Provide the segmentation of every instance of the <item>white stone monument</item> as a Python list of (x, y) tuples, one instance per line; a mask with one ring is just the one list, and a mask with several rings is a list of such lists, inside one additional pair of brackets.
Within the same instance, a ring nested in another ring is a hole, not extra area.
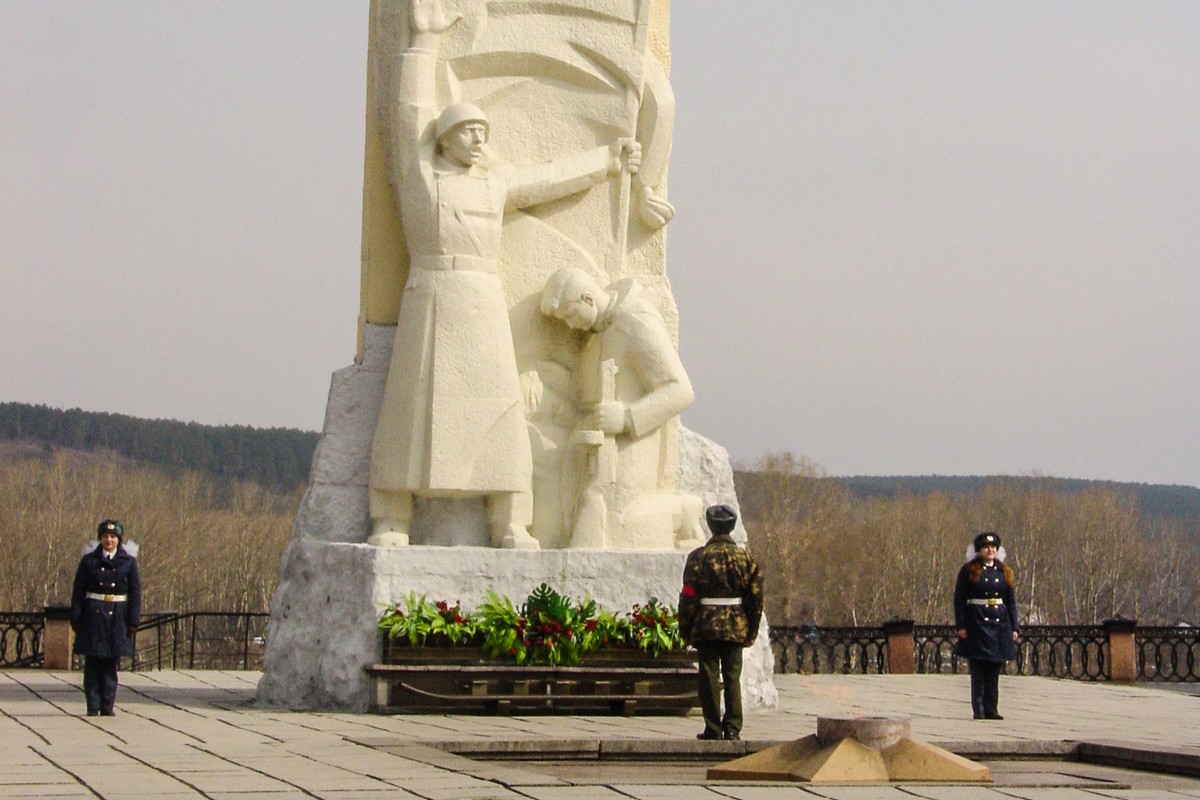
[[(300, 708), (366, 709), (370, 691), (362, 668), (381, 658), (375, 622), (383, 605), (413, 592), (474, 607), (490, 590), (519, 602), (540, 582), (621, 612), (652, 597), (676, 603), (686, 551), (704, 542), (703, 507), (717, 501), (737, 506), (727, 454), (720, 447), (679, 427), (678, 415), (694, 397), (677, 352), (678, 315), (666, 276), (664, 227), (675, 213), (665, 194), (674, 102), (667, 78), (669, 4), (663, 0), (565, 0), (551, 4), (499, 3), (482, 0), (372, 0), (369, 42), (361, 313), (356, 363), (334, 374), (322, 434), (273, 602), (260, 702)], [(775, 705), (766, 624), (758, 642), (746, 655), (742, 686), (747, 710)]]

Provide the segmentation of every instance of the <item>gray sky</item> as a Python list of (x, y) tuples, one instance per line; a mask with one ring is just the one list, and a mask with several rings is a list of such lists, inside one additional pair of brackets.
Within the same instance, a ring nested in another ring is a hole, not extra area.
[[(681, 351), (699, 396), (683, 420), (748, 465), (767, 451), (792, 450), (839, 474), (1040, 474), (1200, 485), (1200, 2), (851, 2), (675, 0), (672, 23), (672, 76), (678, 115), (669, 187), (678, 215), (668, 230), (668, 266), (681, 314)], [(0, 399), (192, 421), (319, 429), (331, 372), (352, 362), (358, 298), (367, 0), (103, 0), (5, 0), (0, 3)]]

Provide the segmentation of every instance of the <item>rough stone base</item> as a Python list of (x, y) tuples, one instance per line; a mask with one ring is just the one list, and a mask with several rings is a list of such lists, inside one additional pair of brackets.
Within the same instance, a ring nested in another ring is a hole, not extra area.
[[(394, 326), (366, 325), (361, 362), (333, 374), (322, 435), (314, 455), (310, 481), (282, 559), (280, 581), (273, 598), (263, 676), (258, 689), (259, 702), (299, 709), (367, 710), (370, 691), (361, 667), (380, 661), (380, 641), (375, 626), (382, 607), (414, 591), (433, 600), (462, 601), (464, 608), (475, 608), (490, 589), (518, 604), (542, 581), (575, 598), (586, 596), (619, 613), (654, 596), (671, 605), (677, 604), (685, 553), (670, 551), (616, 551), (560, 550), (517, 552), (482, 547), (489, 539), (480, 500), (417, 502), (413, 532), (433, 532), (415, 536), (413, 547), (384, 549), (364, 545), (369, 532), (367, 492), (370, 448), (390, 358)], [(680, 427), (678, 488), (701, 496), (705, 504), (725, 503), (738, 507), (728, 453), (712, 441)], [(764, 618), (758, 642), (744, 654), (743, 695), (746, 710), (774, 708), (779, 699), (773, 682), (773, 659)], [(733, 538), (746, 542), (740, 520)]]

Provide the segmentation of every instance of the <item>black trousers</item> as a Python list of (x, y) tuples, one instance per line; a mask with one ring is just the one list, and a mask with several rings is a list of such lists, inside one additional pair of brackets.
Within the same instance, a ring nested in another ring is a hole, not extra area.
[(85, 656), (83, 684), (88, 714), (112, 712), (117, 694), (119, 657), (105, 658), (91, 656)]
[(972, 708), (975, 715), (985, 717), (992, 716), (998, 713), (998, 692), (999, 677), (1004, 668), (1004, 662), (970, 659), (971, 698)]
[[(742, 645), (723, 641), (711, 641), (697, 644), (699, 669), (698, 678), (698, 695), (705, 722), (705, 733), (710, 738), (734, 737), (740, 734), (743, 722), (740, 682), (742, 666)], [(724, 700), (724, 715), (721, 714), (721, 703), (722, 687)]]

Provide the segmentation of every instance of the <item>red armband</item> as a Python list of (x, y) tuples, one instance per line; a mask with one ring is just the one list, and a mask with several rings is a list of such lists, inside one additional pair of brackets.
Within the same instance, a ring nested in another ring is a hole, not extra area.
[(681, 596), (688, 597), (693, 597), (697, 596), (697, 592), (693, 586), (686, 584), (684, 584), (681, 591)]

